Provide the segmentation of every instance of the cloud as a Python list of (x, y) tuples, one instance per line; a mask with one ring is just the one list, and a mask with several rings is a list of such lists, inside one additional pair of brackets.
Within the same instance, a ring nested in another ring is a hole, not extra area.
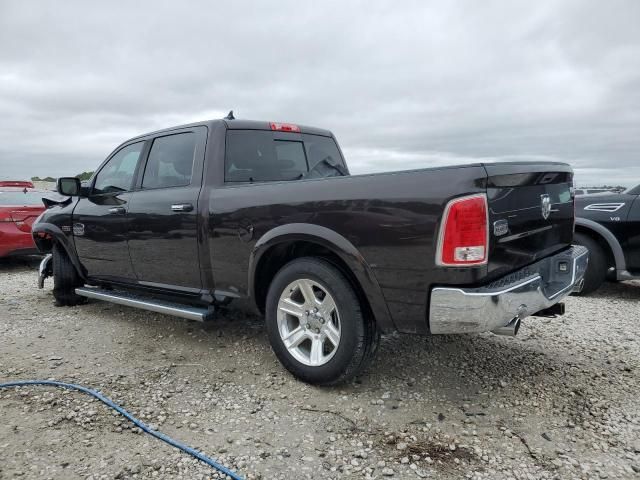
[(141, 133), (194, 120), (221, 117), (232, 107), (241, 118), (289, 121), (329, 128), (336, 134), (355, 172), (413, 168), (436, 164), (515, 159), (549, 159), (570, 162), (576, 169), (577, 182), (640, 183), (637, 166), (640, 149), (640, 30), (640, 2), (625, 1), (468, 2), (292, 2), (111, 2), (99, 4), (79, 1), (35, 2), (3, 1), (0, 10), (0, 177), (17, 177), (69, 175), (92, 169), (120, 142)]

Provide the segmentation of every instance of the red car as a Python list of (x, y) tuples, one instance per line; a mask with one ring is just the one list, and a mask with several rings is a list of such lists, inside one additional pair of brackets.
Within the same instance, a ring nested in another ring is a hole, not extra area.
[(0, 181), (0, 187), (22, 187), (31, 188), (31, 189), (35, 188), (33, 183), (30, 181)]
[(31, 227), (34, 221), (45, 209), (42, 198), (51, 194), (51, 192), (36, 190), (27, 188), (7, 187), (0, 187), (0, 257), (35, 254), (39, 253), (34, 243), (31, 233)]

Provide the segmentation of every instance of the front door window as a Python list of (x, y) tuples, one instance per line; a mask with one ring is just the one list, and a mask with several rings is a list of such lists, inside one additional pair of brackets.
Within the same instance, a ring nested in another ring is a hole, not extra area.
[(125, 147), (118, 151), (99, 172), (94, 183), (93, 194), (101, 194), (122, 192), (131, 190), (136, 167), (139, 158), (143, 148), (144, 142), (139, 142)]

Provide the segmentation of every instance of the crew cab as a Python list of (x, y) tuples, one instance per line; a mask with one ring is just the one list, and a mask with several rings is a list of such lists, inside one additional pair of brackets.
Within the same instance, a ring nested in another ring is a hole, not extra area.
[(584, 280), (584, 287), (579, 294), (588, 294), (598, 289), (605, 280), (620, 281), (640, 278), (640, 185), (620, 193), (604, 193), (576, 196), (576, 243), (587, 247), (590, 252), (590, 261)]
[(235, 298), (248, 297), (265, 318), (270, 344), (282, 364), (299, 379), (324, 385), (343, 381), (361, 372), (373, 358), (381, 333), (444, 334), (487, 332), (515, 335), (524, 316), (553, 316), (563, 313), (562, 299), (580, 286), (589, 257), (586, 248), (572, 245), (574, 223), (573, 170), (563, 162), (477, 164), (351, 176), (335, 137), (329, 130), (282, 123), (238, 120), (232, 117), (163, 130), (133, 138), (118, 146), (96, 171), (87, 187), (74, 178), (59, 178), (58, 191), (69, 198), (45, 211), (33, 228), (34, 239), (42, 253), (51, 253), (40, 266), (40, 284), (53, 273), (55, 298), (60, 305), (73, 305), (88, 297), (203, 321), (213, 319), (218, 310)]

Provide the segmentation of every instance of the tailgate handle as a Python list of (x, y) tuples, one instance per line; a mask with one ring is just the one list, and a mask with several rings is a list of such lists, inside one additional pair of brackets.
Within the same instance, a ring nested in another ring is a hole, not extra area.
[(193, 205), (190, 203), (184, 203), (182, 204), (175, 204), (171, 205), (171, 210), (175, 212), (189, 212), (193, 210)]
[(125, 214), (126, 212), (125, 208), (123, 207), (114, 207), (109, 209), (109, 213), (112, 214)]

